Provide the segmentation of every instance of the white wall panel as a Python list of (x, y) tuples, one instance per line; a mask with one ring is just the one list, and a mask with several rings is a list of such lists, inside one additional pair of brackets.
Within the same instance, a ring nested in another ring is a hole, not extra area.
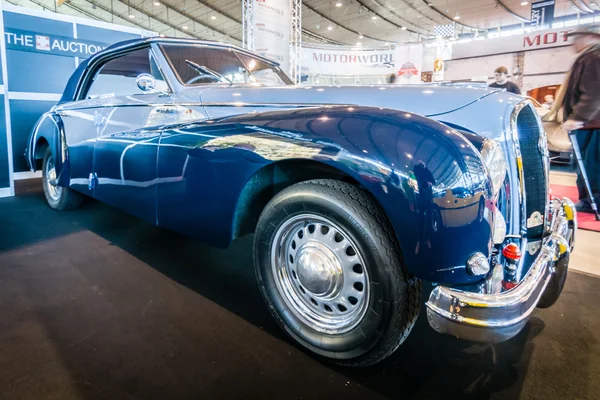
[(559, 47), (561, 48), (556, 48), (525, 52), (525, 58), (524, 60), (525, 66), (524, 75), (543, 74), (568, 71), (576, 57), (575, 53), (571, 47)]
[(446, 68), (444, 76), (444, 80), (456, 80), (471, 79), (474, 77), (481, 77), (483, 76), (492, 77), (495, 69), (499, 66), (506, 66), (511, 71), (517, 64), (516, 53), (509, 54), (489, 56), (465, 59), (453, 60), (446, 61)]

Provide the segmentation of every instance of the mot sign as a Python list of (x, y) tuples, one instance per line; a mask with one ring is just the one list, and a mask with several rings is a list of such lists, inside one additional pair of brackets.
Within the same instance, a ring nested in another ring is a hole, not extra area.
[(530, 27), (538, 27), (544, 25), (551, 25), (554, 18), (555, 0), (543, 0), (541, 1), (533, 2), (531, 8)]

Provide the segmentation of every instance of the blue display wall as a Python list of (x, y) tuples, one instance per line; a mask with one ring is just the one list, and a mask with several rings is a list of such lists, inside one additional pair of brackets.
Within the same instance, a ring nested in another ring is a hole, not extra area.
[(151, 32), (43, 11), (32, 10), (4, 4), (0, 24), (0, 29), (3, 33), (0, 45), (0, 197), (14, 195), (14, 179), (36, 176), (29, 172), (23, 155), (31, 129), (38, 118), (58, 101), (69, 77), (80, 61), (118, 41), (153, 35)]

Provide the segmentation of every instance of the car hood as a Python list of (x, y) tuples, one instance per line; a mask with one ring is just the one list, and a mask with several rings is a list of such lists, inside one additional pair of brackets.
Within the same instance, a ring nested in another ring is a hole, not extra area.
[(355, 105), (388, 108), (411, 112), (430, 117), (455, 111), (499, 91), (491, 89), (446, 85), (427, 85), (381, 85), (359, 86), (294, 86), (272, 87), (256, 87), (220, 85), (216, 86), (189, 88), (183, 90), (187, 98), (199, 96), (202, 103), (208, 106), (212, 104), (217, 105), (233, 104), (244, 105), (254, 105), (266, 107), (281, 108), (308, 105)]

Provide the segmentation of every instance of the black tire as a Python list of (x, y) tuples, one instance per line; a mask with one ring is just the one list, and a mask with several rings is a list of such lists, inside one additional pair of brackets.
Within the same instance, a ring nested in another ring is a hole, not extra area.
[[(407, 272), (393, 228), (382, 210), (371, 196), (353, 185), (339, 181), (320, 179), (295, 184), (278, 193), (265, 208), (259, 220), (255, 237), (255, 270), (261, 291), (272, 314), (281, 327), (300, 344), (318, 355), (336, 363), (351, 366), (366, 366), (379, 362), (394, 352), (407, 337), (415, 323), (419, 312), (421, 286), (420, 281)], [(369, 301), (365, 300), (365, 314), (355, 327), (347, 332), (336, 334), (323, 333), (304, 323), (290, 309), (277, 286), (272, 266), (271, 252), (277, 232), (284, 223), (295, 217), (306, 213), (321, 216), (335, 223), (352, 240), (363, 257), (368, 275)]]
[(45, 150), (42, 166), (42, 183), (45, 197), (49, 206), (56, 210), (63, 211), (75, 209), (80, 206), (83, 200), (83, 195), (65, 187), (60, 187), (60, 194), (55, 198), (50, 194), (52, 187), (49, 182), (47, 174), (48, 172), (48, 163), (52, 161), (52, 152), (49, 147)]
[(537, 305), (538, 308), (548, 308), (554, 305), (560, 296), (567, 278), (568, 273), (569, 255), (567, 255), (557, 262), (556, 270), (550, 279)]

